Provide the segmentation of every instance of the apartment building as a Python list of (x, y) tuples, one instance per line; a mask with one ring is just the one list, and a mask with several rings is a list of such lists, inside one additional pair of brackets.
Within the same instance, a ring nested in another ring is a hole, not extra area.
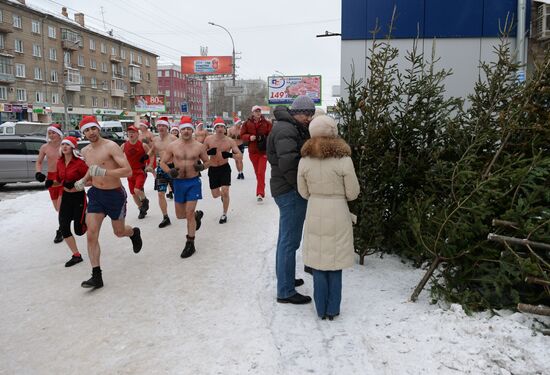
[[(165, 103), (167, 112), (176, 116), (184, 114), (191, 116), (195, 119), (202, 119), (202, 81), (188, 76), (181, 73), (181, 66), (174, 64), (160, 64), (159, 62), (157, 71), (158, 85), (158, 93), (165, 95)], [(182, 106), (187, 108), (187, 112), (182, 112)]]
[(77, 12), (72, 20), (64, 6), (58, 15), (28, 6), (24, 0), (12, 1), (0, 0), (0, 123), (9, 120), (27, 120), (45, 122), (65, 122), (65, 118), (75, 127), (83, 115), (95, 115), (102, 119), (134, 117), (134, 96), (139, 95), (157, 94), (158, 89), (156, 73), (158, 56), (141, 48), (115, 38), (108, 34), (86, 27), (84, 14)]

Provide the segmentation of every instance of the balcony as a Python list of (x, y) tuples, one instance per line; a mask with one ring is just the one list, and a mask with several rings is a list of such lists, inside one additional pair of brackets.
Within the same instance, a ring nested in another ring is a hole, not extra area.
[(64, 83), (66, 92), (67, 91), (80, 92), (81, 90), (81, 80), (80, 73), (78, 69), (70, 68), (66, 67), (64, 72), (65, 78)]
[(110, 61), (116, 63), (121, 63), (123, 62), (121, 58), (117, 55), (115, 54), (111, 54), (110, 57)]
[(121, 79), (116, 79), (116, 78), (111, 80), (111, 96), (114, 97), (124, 97), (127, 91), (127, 86), (123, 80)]
[(0, 22), (0, 33), (11, 33), (15, 30), (13, 30), (13, 25), (5, 22)]
[(1, 54), (2, 49), (0, 52), (0, 83), (6, 83), (10, 84), (15, 82), (14, 70), (13, 61), (13, 55), (5, 55)]
[[(12, 71), (11, 75), (10, 73), (3, 72), (1, 71), (2, 69), (0, 67), (0, 83), (6, 83), (8, 84), (15, 83), (15, 77)], [(12, 70), (13, 72), (13, 69)]]
[(82, 42), (78, 40), (73, 41), (69, 40), (62, 40), (62, 49), (67, 50), (75, 51), (81, 48), (82, 46)]

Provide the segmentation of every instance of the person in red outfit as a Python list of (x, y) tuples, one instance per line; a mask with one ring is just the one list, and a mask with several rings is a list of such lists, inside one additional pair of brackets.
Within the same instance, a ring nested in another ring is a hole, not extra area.
[(149, 206), (149, 201), (146, 196), (144, 190), (144, 186), (147, 176), (144, 171), (146, 166), (146, 161), (149, 160), (150, 147), (146, 144), (139, 140), (139, 130), (134, 126), (129, 126), (127, 130), (129, 138), (121, 147), (132, 169), (132, 175), (127, 178), (130, 192), (139, 210), (138, 219), (142, 219), (146, 216)]
[(70, 228), (71, 222), (74, 222), (74, 231), (78, 236), (82, 236), (86, 231), (85, 216), (87, 203), (85, 190), (77, 191), (74, 187), (74, 183), (84, 177), (88, 171), (88, 167), (81, 157), (77, 150), (77, 138), (70, 136), (64, 138), (61, 142), (61, 146), (60, 151), (61, 155), (57, 160), (57, 167), (55, 179), (63, 188), (63, 194), (60, 205), (58, 218), (60, 230), (65, 241), (72, 253), (71, 259), (65, 263), (65, 267), (70, 267), (83, 261)]
[(256, 195), (258, 203), (262, 203), (265, 196), (265, 174), (267, 161), (266, 152), (266, 143), (267, 137), (271, 131), (272, 127), (271, 122), (264, 117), (261, 112), (261, 107), (257, 106), (252, 106), (252, 114), (242, 126), (241, 128), (240, 137), (244, 142), (248, 142), (248, 149), (249, 157), (253, 165), (257, 181)]

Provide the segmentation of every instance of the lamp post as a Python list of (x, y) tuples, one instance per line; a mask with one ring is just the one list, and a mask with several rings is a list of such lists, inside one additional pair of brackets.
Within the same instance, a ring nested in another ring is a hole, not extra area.
[[(65, 124), (64, 129), (65, 131), (69, 130), (70, 126), (70, 122), (69, 118), (67, 100), (67, 81), (69, 78), (69, 70), (66, 68), (70, 68), (70, 64), (66, 66), (65, 57), (64, 55), (63, 57), (63, 65), (64, 71), (66, 70), (67, 71), (66, 76), (64, 73), (63, 76), (63, 92), (64, 114), (64, 120)], [(71, 41), (71, 45), (73, 46), (80, 43), (81, 41), (82, 40), (78, 39), (74, 41)]]
[[(208, 22), (210, 25), (219, 27), (226, 31), (230, 37), (231, 38), (232, 46), (232, 86), (235, 87), (235, 47), (233, 38), (230, 32), (224, 27), (218, 24), (212, 22)], [(232, 99), (232, 117), (234, 116), (235, 110), (235, 97), (233, 94)]]

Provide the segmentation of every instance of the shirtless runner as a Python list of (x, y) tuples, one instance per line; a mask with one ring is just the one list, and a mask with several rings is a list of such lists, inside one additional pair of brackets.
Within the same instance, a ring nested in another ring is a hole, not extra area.
[[(154, 135), (150, 130), (150, 125), (148, 121), (142, 118), (139, 123), (139, 135), (138, 140), (147, 145), (151, 148), (154, 136)], [(145, 173), (152, 173), (155, 177), (155, 170), (157, 166), (157, 162), (154, 157), (153, 160), (147, 165), (145, 169)]]
[(230, 200), (229, 195), (229, 188), (231, 184), (231, 169), (227, 158), (232, 158), (242, 163), (242, 155), (235, 141), (229, 137), (225, 135), (225, 124), (222, 118), (217, 117), (213, 123), (215, 134), (208, 136), (205, 140), (204, 144), (207, 149), (207, 154), (210, 155), (210, 163), (208, 171), (209, 180), (209, 184), (213, 198), (221, 197), (223, 209), (223, 213), (219, 219), (219, 223), (223, 224), (227, 222), (227, 214)]
[[(48, 142), (40, 147), (38, 157), (35, 168), (35, 179), (40, 182), (45, 182), (45, 187), (48, 188), (54, 209), (58, 212), (60, 205), (63, 191), (63, 187), (55, 178), (57, 170), (57, 160), (59, 159), (61, 142), (63, 138), (63, 134), (60, 124), (52, 124), (47, 129)], [(54, 243), (59, 243), (63, 241), (62, 233), (59, 226), (54, 239)], [(42, 172), (42, 164), (45, 159), (47, 163), (47, 177)]]
[[(176, 215), (178, 219), (187, 219), (187, 227), (186, 244), (181, 254), (182, 258), (190, 257), (195, 251), (194, 241), (195, 239), (195, 233), (200, 227), (201, 220), (203, 215), (202, 211), (195, 211), (197, 200), (202, 199), (202, 194), (201, 181), (199, 177), (199, 172), (207, 168), (209, 164), (208, 157), (205, 146), (193, 139), (193, 133), (194, 129), (191, 118), (185, 116), (180, 119), (180, 138), (176, 141), (168, 145), (161, 160), (160, 164), (163, 170), (172, 176), (174, 183), (174, 198)], [(173, 160), (174, 167), (169, 167), (168, 162)]]
[[(171, 178), (169, 174), (164, 172), (159, 165), (157, 165), (156, 172), (156, 177), (154, 185), (154, 189), (158, 192), (158, 198), (159, 206), (163, 215), (163, 219), (159, 225), (159, 228), (163, 228), (171, 224), (167, 210), (167, 203), (165, 194), (166, 194), (168, 185), (171, 184)], [(170, 125), (169, 121), (167, 117), (160, 117), (157, 121), (156, 125), (160, 135), (154, 137), (152, 142), (153, 150), (159, 160), (163, 158), (165, 151), (169, 144), (176, 140), (177, 138), (169, 133)], [(171, 159), (167, 161), (171, 164)]]
[(209, 135), (207, 130), (205, 128), (204, 130), (204, 125), (202, 122), (198, 122), (196, 126), (195, 133), (195, 140), (201, 143), (204, 143), (204, 141), (208, 135)]
[(99, 235), (102, 223), (106, 216), (110, 217), (114, 235), (118, 237), (130, 237), (134, 253), (139, 253), (142, 247), (142, 241), (139, 228), (125, 225), (126, 205), (126, 193), (120, 178), (131, 176), (131, 168), (122, 150), (115, 142), (102, 138), (100, 134), (100, 128), (94, 116), (85, 116), (80, 123), (80, 129), (91, 143), (82, 150), (82, 155), (89, 167), (88, 171), (85, 176), (74, 184), (74, 188), (78, 191), (82, 191), (85, 185), (91, 181), (92, 186), (88, 191), (88, 205), (86, 218), (87, 230), (87, 239), (88, 253), (92, 267), (92, 277), (81, 284), (82, 288), (101, 288), (103, 284), (100, 262), (100, 256)]
[[(227, 134), (230, 138), (234, 139), (242, 155), (244, 155), (244, 143), (240, 136), (242, 121), (239, 117), (234, 117), (234, 124), (228, 129)], [(237, 174), (237, 179), (244, 179), (243, 168), (243, 163), (242, 159), (235, 159), (235, 163), (237, 168), (238, 176)]]

